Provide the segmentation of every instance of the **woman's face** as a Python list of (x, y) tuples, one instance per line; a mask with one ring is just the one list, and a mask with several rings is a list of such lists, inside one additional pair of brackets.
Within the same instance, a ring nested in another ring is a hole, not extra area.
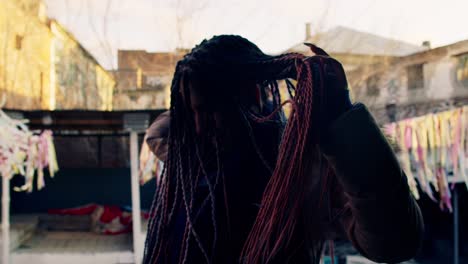
[[(214, 82), (206, 83), (197, 80), (189, 81), (190, 105), (194, 116), (196, 135), (202, 135), (211, 130), (209, 126), (214, 124), (216, 131), (224, 131), (228, 128), (229, 124), (228, 122), (231, 117), (235, 116), (238, 110), (236, 104), (242, 104), (248, 106), (250, 106), (257, 103), (257, 88), (255, 82), (243, 82), (234, 86), (229, 84), (222, 84), (218, 85)], [(230, 89), (235, 89), (240, 92), (236, 94), (231, 93)], [(207, 91), (215, 91), (208, 94)], [(228, 91), (224, 93), (221, 91)], [(183, 93), (184, 100), (186, 100)]]
[(207, 96), (204, 96), (200, 89), (197, 88), (198, 83), (191, 83), (190, 88), (190, 104), (194, 117), (196, 133), (200, 135), (204, 134), (209, 128), (209, 124), (215, 123), (216, 128), (221, 128), (222, 124), (221, 120), (222, 118), (219, 109), (214, 108), (215, 102), (211, 102)]

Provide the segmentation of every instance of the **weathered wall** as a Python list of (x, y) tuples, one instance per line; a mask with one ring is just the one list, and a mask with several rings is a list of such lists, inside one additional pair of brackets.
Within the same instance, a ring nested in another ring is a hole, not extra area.
[(9, 0), (0, 1), (0, 94), (5, 95), (6, 101), (5, 108), (11, 108), (28, 110), (31, 109), (47, 109), (49, 105), (50, 93), (50, 45), (52, 37), (48, 27), (43, 22), (33, 8), (26, 10), (22, 8), (23, 1)]
[(136, 69), (141, 68), (144, 74), (151, 73), (161, 75), (161, 76), (171, 74), (173, 73), (175, 65), (182, 57), (185, 51), (168, 52), (149, 52), (142, 50), (118, 50), (118, 69)]
[(118, 50), (118, 70), (114, 73), (117, 80), (117, 86), (114, 95), (114, 109), (161, 109), (168, 108), (170, 104), (170, 93), (169, 91), (172, 78), (177, 61), (182, 58), (184, 51), (180, 51), (165, 53), (152, 53), (140, 50)]
[(60, 109), (77, 109), (108, 110), (112, 109), (113, 90), (115, 83), (113, 76), (101, 67), (64, 28), (54, 21), (48, 21), (45, 15), (45, 8), (41, 0), (2, 0), (0, 4), (0, 95), (5, 95), (6, 101), (4, 108), (27, 110), (45, 109), (49, 110)]
[(408, 89), (407, 74), (406, 68), (411, 63), (404, 63), (392, 66), (389, 70), (379, 74), (380, 81), (378, 85), (380, 89), (379, 94), (375, 96), (368, 95), (365, 80), (361, 82), (360, 86), (356, 87), (354, 95), (356, 100), (361, 100), (369, 103), (376, 107), (383, 106), (391, 99), (395, 99), (396, 103), (404, 104), (408, 104), (424, 102), (428, 100), (445, 100), (468, 96), (468, 87), (466, 87), (460, 82), (456, 80), (456, 67), (458, 63), (458, 58), (450, 56), (425, 63), (423, 64), (424, 80), (424, 87), (412, 90)]
[(148, 109), (165, 109), (169, 107), (169, 87), (173, 73), (162, 76), (155, 75), (151, 76), (146, 76), (141, 69), (137, 70), (118, 70), (114, 72), (117, 82), (117, 87), (114, 93), (113, 104), (114, 109), (123, 110)]
[(113, 104), (114, 110), (135, 110), (158, 109), (168, 109), (170, 106), (170, 101), (169, 86), (167, 88), (161, 91), (148, 90), (126, 91), (121, 91), (114, 93)]
[[(433, 105), (434, 109), (438, 108), (442, 105), (456, 104), (460, 102), (465, 102), (468, 97), (468, 84), (466, 80), (461, 79), (463, 71), (466, 71), (463, 65), (464, 61), (468, 60), (468, 56), (463, 54), (468, 53), (468, 42), (465, 41), (447, 46), (415, 54), (405, 57), (395, 58), (391, 63), (378, 65), (365, 69), (361, 69), (350, 73), (348, 78), (353, 88), (353, 100), (366, 103), (372, 110), (382, 112), (382, 109), (389, 104), (395, 104), (400, 110), (405, 109), (414, 109), (409, 112), (421, 112), (416, 108), (420, 105), (429, 112), (431, 107), (428, 105)], [(423, 85), (417, 88), (411, 89), (408, 83), (408, 66), (423, 65)], [(378, 80), (378, 92), (374, 95), (369, 91), (369, 87), (366, 81), (373, 76), (377, 76)], [(408, 112), (405, 114), (399, 113), (400, 118), (414, 115)]]
[(112, 96), (114, 85), (113, 75), (106, 71), (91, 57), (67, 31), (54, 21), (51, 21), (50, 27), (54, 37), (52, 45), (54, 61), (53, 69), (56, 75), (56, 89), (55, 93), (56, 97), (55, 109), (81, 109), (108, 110), (112, 110)]

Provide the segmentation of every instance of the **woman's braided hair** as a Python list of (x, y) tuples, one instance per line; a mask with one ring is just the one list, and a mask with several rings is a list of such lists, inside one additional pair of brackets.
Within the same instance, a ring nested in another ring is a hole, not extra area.
[[(144, 254), (144, 263), (159, 263), (168, 258), (163, 256), (170, 250), (168, 247), (178, 208), (182, 207), (185, 211), (186, 221), (179, 259), (180, 264), (187, 262), (190, 241), (195, 242), (207, 263), (211, 262), (210, 250), (213, 251), (216, 243), (217, 231), (215, 199), (220, 199), (215, 194), (216, 188), (222, 188), (225, 183), (222, 163), (219, 154), (220, 139), (214, 131), (217, 177), (208, 177), (200, 152), (198, 140), (194, 130), (193, 114), (190, 109), (189, 94), (190, 81), (194, 78), (230, 85), (240, 83), (244, 80), (253, 80), (271, 93), (274, 108), (280, 111), (282, 106), (277, 81), (290, 78), (297, 80), (295, 90), (291, 82), (287, 82), (292, 97), (289, 101), (292, 105), (292, 110), (282, 136), (276, 163), (272, 171), (272, 175), (265, 189), (258, 214), (239, 258), (240, 263), (267, 263), (275, 258), (278, 253), (288, 247), (299, 220), (304, 199), (306, 167), (305, 161), (306, 146), (311, 149), (311, 144), (316, 144), (318, 140), (317, 120), (320, 107), (320, 100), (314, 100), (316, 96), (321, 94), (323, 85), (313, 79), (313, 67), (304, 55), (291, 53), (275, 56), (266, 55), (254, 44), (242, 37), (231, 35), (221, 35), (203, 41), (181, 60), (177, 64), (171, 88), (171, 118), (168, 142), (168, 158), (153, 201)], [(194, 210), (194, 198), (197, 192), (197, 184), (203, 178), (207, 184), (209, 192), (201, 206), (210, 206), (213, 229), (213, 244), (210, 249), (203, 245), (194, 223), (199, 212)], [(220, 90), (210, 88), (206, 94), (222, 95), (226, 98), (234, 98), (237, 92), (213, 86)], [(263, 122), (269, 119), (271, 115), (266, 117), (256, 116), (252, 121)], [(317, 237), (317, 245), (321, 243)]]

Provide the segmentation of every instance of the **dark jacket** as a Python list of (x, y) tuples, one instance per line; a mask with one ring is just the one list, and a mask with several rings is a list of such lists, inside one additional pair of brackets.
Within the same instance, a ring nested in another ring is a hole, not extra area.
[[(321, 141), (320, 150), (335, 170), (337, 177), (333, 179), (325, 199), (329, 206), (322, 206), (326, 211), (318, 221), (314, 215), (308, 214), (307, 206), (317, 202), (321, 179), (316, 176), (318, 169), (309, 163), (311, 173), (304, 209), (304, 224), (299, 227), (306, 235), (310, 226), (319, 223), (324, 239), (332, 239), (340, 237), (347, 237), (361, 254), (373, 261), (395, 263), (410, 259), (415, 255), (421, 243), (423, 231), (423, 220), (419, 209), (408, 188), (407, 179), (398, 162), (389, 144), (366, 107), (357, 103), (353, 108), (334, 121), (327, 131), (327, 137)], [(238, 207), (235, 213), (246, 215), (232, 220), (240, 222), (236, 246), (228, 246), (235, 249), (232, 256), (236, 256), (255, 218), (255, 214), (258, 209), (249, 205), (259, 202), (267, 180), (261, 180), (248, 189), (242, 189), (250, 182), (241, 182), (254, 178), (259, 174), (266, 174), (249, 162), (256, 153), (251, 149), (244, 149), (241, 155), (246, 157), (234, 164), (242, 164), (238, 166), (233, 166), (236, 175), (251, 174), (247, 179), (237, 178), (233, 182), (234, 193), (241, 193), (234, 201), (245, 199), (248, 202), (233, 202), (234, 207)], [(147, 132), (147, 142), (151, 150), (158, 156), (164, 159), (167, 150), (165, 139), (168, 135), (169, 113), (161, 115), (152, 125)], [(303, 242), (297, 252), (301, 252), (294, 263), (310, 263), (307, 244)], [(267, 130), (258, 129), (257, 135), (269, 134)], [(238, 167), (245, 167), (249, 170), (235, 169)], [(264, 143), (264, 147), (275, 140)], [(257, 188), (257, 193), (249, 196), (249, 192), (254, 193)], [(252, 157), (246, 154), (253, 151)], [(235, 240), (230, 237), (229, 243)]]

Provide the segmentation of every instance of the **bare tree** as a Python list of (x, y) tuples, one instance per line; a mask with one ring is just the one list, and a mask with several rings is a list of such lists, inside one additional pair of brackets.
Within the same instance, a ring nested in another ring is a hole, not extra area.
[(175, 23), (177, 35), (177, 39), (176, 46), (178, 48), (186, 48), (194, 43), (188, 43), (186, 36), (188, 28), (187, 28), (189, 24), (195, 24), (196, 17), (207, 8), (209, 4), (209, 0), (192, 1), (188, 0), (176, 0), (175, 9), (176, 19)]

